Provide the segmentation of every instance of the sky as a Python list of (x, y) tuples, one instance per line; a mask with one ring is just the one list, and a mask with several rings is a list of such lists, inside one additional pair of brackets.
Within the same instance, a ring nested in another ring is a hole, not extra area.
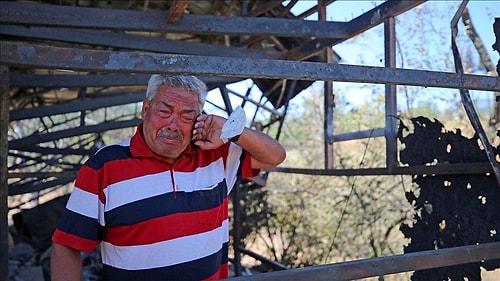
[[(468, 2), (467, 7), (471, 16), (472, 21), (484, 44), (495, 62), (499, 60), (499, 53), (492, 50), (491, 46), (495, 41), (492, 25), (494, 21), (494, 17), (500, 17), (500, 1), (489, 0), (489, 1), (472, 0)], [(379, 1), (359, 0), (355, 1), (351, 0), (339, 0), (334, 2), (327, 7), (327, 20), (332, 21), (349, 21), (363, 13), (370, 10), (385, 1)], [(433, 6), (437, 9), (449, 11), (449, 18), (444, 17), (432, 19), (433, 21), (441, 23), (449, 27), (453, 14), (458, 6), (463, 1), (455, 1), (433, 0), (422, 4), (419, 6), (426, 5)], [(291, 12), (295, 14), (299, 14), (317, 3), (317, 0), (300, 0), (294, 7)], [(338, 46), (340, 54), (346, 61), (352, 61), (349, 56), (350, 51), (341, 53), (342, 46)], [(317, 20), (317, 15), (313, 15), (306, 19)], [(404, 18), (407, 14), (405, 13), (397, 17)]]
[[(451, 45), (451, 32), (450, 23), (457, 9), (463, 1), (453, 1), (435, 0), (426, 2), (396, 17), (396, 35), (398, 42), (397, 48), (404, 56), (397, 55), (396, 61), (399, 68), (419, 69), (450, 72), (454, 72)], [(332, 48), (342, 59), (339, 63), (371, 66), (384, 66), (384, 58), (383, 23), (365, 32)], [(493, 50), (492, 45), (495, 41), (493, 30), (493, 24), (495, 17), (500, 17), (500, 1), (485, 1), (471, 0), (467, 5), (472, 22), (492, 60), (494, 66), (498, 63), (499, 53)], [(385, 1), (355, 1), (339, 0), (327, 6), (327, 21), (349, 21), (380, 4)], [(431, 101), (440, 109), (450, 105), (449, 100), (458, 99), (458, 91), (454, 89), (422, 88), (413, 87), (411, 90), (416, 94), (414, 99), (409, 102), (398, 95), (398, 109), (400, 109), (399, 103), (410, 104), (414, 108)], [(339, 99), (344, 98), (353, 109), (365, 102), (367, 98), (373, 97), (373, 87), (364, 87), (363, 83), (354, 83), (334, 82), (337, 104)], [(475, 62), (478, 66), (478, 57), (470, 39), (465, 34), (465, 30), (461, 21), (458, 22), (459, 38), (457, 42), (465, 65), (465, 56), (469, 51), (475, 58)], [(490, 91), (469, 91), (477, 106), (485, 108), (491, 108), (493, 101)], [(295, 14), (299, 14), (318, 2), (314, 0), (300, 0), (291, 11)], [(308, 94), (307, 90), (292, 101), (291, 107), (295, 105), (296, 110), (300, 110), (301, 97)], [(486, 75), (486, 70), (482, 68), (473, 70), (472, 74)], [(421, 11), (423, 21), (419, 21), (418, 11)], [(312, 15), (308, 19), (317, 20), (317, 15)], [(411, 29), (422, 29), (421, 33), (415, 32)], [(383, 92), (383, 85), (379, 85), (379, 91)]]
[[(451, 54), (450, 24), (452, 18), (461, 1), (432, 0), (428, 1), (409, 11), (396, 17), (396, 34), (400, 43), (399, 48), (404, 49), (411, 54), (418, 51), (417, 47), (425, 48), (427, 53), (425, 55), (429, 57), (445, 54)], [(343, 59), (339, 63), (372, 66), (384, 66), (383, 57), (384, 44), (382, 35), (380, 36), (383, 25), (381, 24), (354, 38), (334, 46), (333, 50)], [(499, 56), (498, 52), (494, 51), (491, 46), (495, 40), (492, 26), (495, 17), (500, 17), (500, 1), (487, 1), (471, 0), (467, 5), (473, 24), (490, 56), (494, 64), (498, 62)], [(327, 6), (327, 21), (349, 21), (363, 13), (370, 10), (385, 1), (353, 0), (339, 0)], [(350, 93), (345, 95), (354, 97), (351, 102), (353, 106), (364, 101), (372, 90), (368, 88), (352, 88), (363, 85), (352, 83), (334, 82), (334, 90), (344, 93)], [(416, 59), (408, 58), (403, 66), (400, 61), (398, 67), (453, 72), (453, 68), (449, 65), (432, 63), (423, 64)], [(427, 8), (427, 13), (431, 12), (434, 16), (424, 18), (425, 20), (419, 28), (430, 31), (420, 35), (421, 47), (412, 42), (413, 38), (409, 35), (407, 30), (419, 25), (416, 9)], [(317, 0), (299, 0), (290, 12), (297, 15), (317, 4)], [(227, 86), (239, 93), (245, 93), (247, 87), (252, 84), (250, 80)], [(461, 40), (466, 44), (471, 44), (459, 21), (459, 34), (463, 35)], [(208, 100), (216, 101), (217, 104), (222, 105), (221, 99), (216, 99), (221, 93), (209, 93)], [(309, 93), (307, 91), (293, 99), (292, 103), (301, 105), (303, 97)], [(246, 106), (247, 117), (253, 116), (255, 107)], [(252, 91), (257, 101), (260, 94), (260, 90), (256, 89)], [(448, 92), (452, 95), (456, 95), (456, 90), (438, 89)], [(317, 13), (306, 18), (310, 20), (317, 20)], [(488, 100), (490, 91), (483, 95)], [(476, 74), (485, 75), (484, 70)], [(241, 100), (236, 100), (233, 104), (239, 104)], [(220, 111), (211, 113), (225, 114)], [(430, 97), (426, 94), (424, 100)], [(414, 101), (416, 107), (419, 101)], [(314, 91), (314, 87), (308, 90)]]

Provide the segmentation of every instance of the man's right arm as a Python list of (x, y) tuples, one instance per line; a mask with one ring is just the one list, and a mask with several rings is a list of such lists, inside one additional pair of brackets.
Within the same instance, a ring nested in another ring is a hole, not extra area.
[(50, 262), (51, 266), (51, 281), (82, 281), (82, 262), (81, 255), (80, 251), (61, 245), (57, 243), (53, 243)]

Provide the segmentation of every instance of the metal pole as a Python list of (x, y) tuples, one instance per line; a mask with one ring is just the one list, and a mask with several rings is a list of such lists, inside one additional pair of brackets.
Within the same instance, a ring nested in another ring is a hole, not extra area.
[[(467, 115), (478, 137), (482, 143), (484, 150), (494, 172), (498, 184), (500, 185), (500, 166), (496, 159), (495, 153), (492, 148), (480, 121), (469, 93), (469, 89), (459, 89), (463, 105)], [(451, 41), (452, 51), (454, 59), (455, 67), (456, 72), (463, 75), (464, 71), (460, 54), (456, 41), (456, 39), (458, 32), (457, 24), (469, 0), (464, 0), (461, 5), (460, 5), (451, 22), (452, 39)]]
[[(390, 170), (398, 166), (397, 139), (397, 86), (392, 84), (386, 84), (385, 89), (385, 127), (386, 149), (386, 167)], [(395, 44), (396, 40), (395, 35), (395, 17), (389, 17), (384, 22), (385, 67), (394, 68), (396, 67), (395, 54)]]
[(1, 74), (0, 107), (0, 185), (0, 245), (0, 281), (8, 281), (9, 278), (8, 273), (8, 220), (8, 181), (7, 183), (8, 173), (7, 161), (8, 153), (8, 138), (9, 106), (9, 68), (1, 65), (0, 70)]
[[(234, 258), (233, 263), (235, 276), (242, 276), (241, 253), (240, 249), (241, 231), (242, 224), (241, 211), (241, 194), (240, 187), (241, 180), (242, 179), (238, 178), (232, 190), (233, 216), (233, 244)], [(228, 116), (233, 112), (233, 108), (228, 94), (228, 89), (224, 86), (219, 87), (219, 88)]]
[[(333, 143), (330, 143), (329, 140), (333, 138), (333, 125), (334, 111), (335, 103), (334, 105), (333, 82), (331, 81), (324, 81), (324, 123), (323, 127), (324, 131), (324, 142), (325, 164), (325, 169), (333, 169), (334, 163)], [(319, 20), (323, 21), (327, 21), (327, 15), (326, 11), (327, 1), (322, 0), (318, 0), (318, 14)], [(327, 63), (333, 63), (333, 51), (331, 46), (326, 46), (324, 49), (324, 53), (325, 59)]]
[(363, 259), (337, 263), (284, 270), (267, 273), (263, 273), (241, 277), (233, 278), (230, 280), (249, 281), (300, 281), (304, 280), (311, 281), (340, 281), (355, 280), (417, 270), (421, 270), (470, 263), (478, 263), (485, 260), (494, 260), (500, 258), (500, 242), (494, 242), (477, 245), (472, 245), (434, 250), (423, 251), (382, 257)]

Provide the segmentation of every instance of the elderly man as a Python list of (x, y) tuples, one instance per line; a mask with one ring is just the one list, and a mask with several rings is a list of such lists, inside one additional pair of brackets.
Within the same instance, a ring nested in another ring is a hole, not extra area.
[(257, 175), (259, 169), (273, 167), (285, 160), (285, 150), (277, 141), (261, 132), (246, 128), (238, 117), (227, 119), (219, 116), (202, 114), (202, 108), (207, 94), (205, 84), (194, 76), (171, 76), (153, 75), (149, 81), (141, 113), (143, 121), (129, 140), (102, 148), (85, 163), (76, 178), (75, 186), (59, 225), (54, 233), (51, 261), (51, 276), (53, 281), (82, 279), (81, 251), (91, 251), (100, 244), (101, 249), (105, 280), (214, 280), (228, 277), (228, 195), (239, 176), (250, 177)]

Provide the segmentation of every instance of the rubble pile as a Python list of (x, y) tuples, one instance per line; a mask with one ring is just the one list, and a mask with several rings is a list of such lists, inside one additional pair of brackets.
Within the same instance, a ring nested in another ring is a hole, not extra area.
[[(63, 211), (69, 196), (65, 195), (30, 209), (23, 210), (13, 216), (13, 224), (9, 230), (9, 281), (50, 281), (50, 268), (51, 236)], [(102, 279), (101, 275), (102, 269), (100, 249), (96, 248), (92, 253), (82, 253), (83, 269), (83, 281), (98, 281)]]

